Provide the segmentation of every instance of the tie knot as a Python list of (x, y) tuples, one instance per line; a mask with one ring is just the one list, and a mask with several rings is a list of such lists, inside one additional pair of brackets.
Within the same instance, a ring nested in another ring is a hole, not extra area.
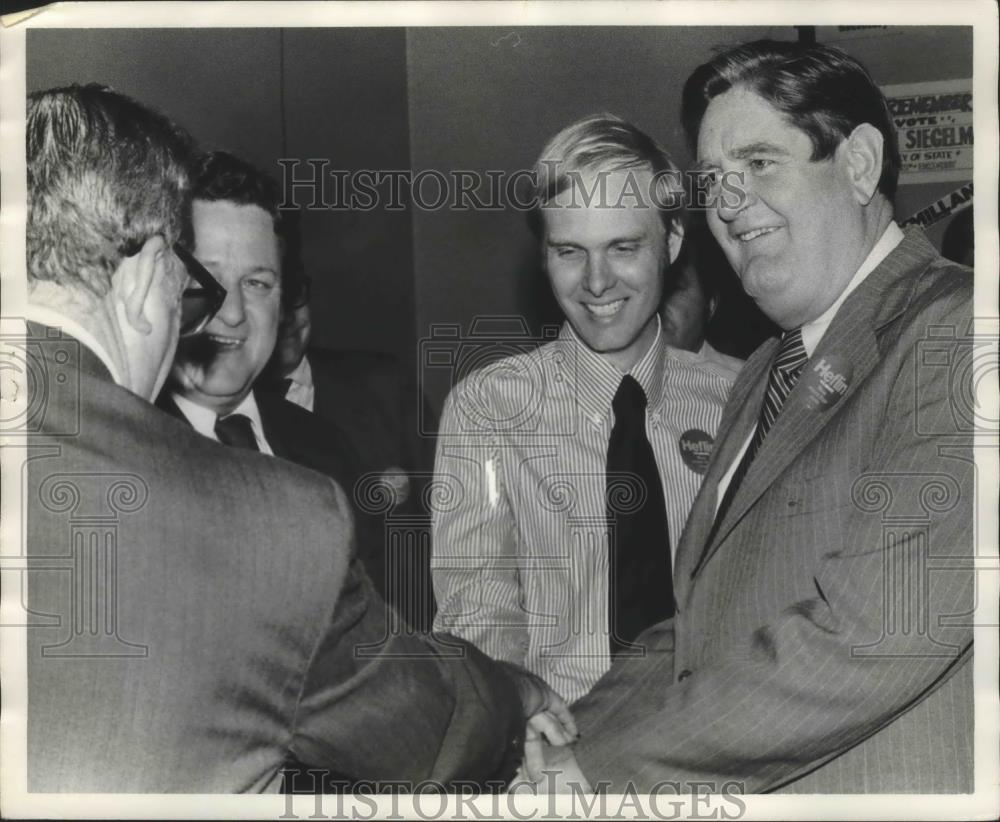
[(253, 450), (258, 450), (257, 442), (254, 433), (251, 419), (244, 414), (232, 414), (223, 418), (216, 419), (215, 432), (220, 442), (226, 445), (247, 448)]
[(622, 380), (613, 399), (612, 405), (616, 420), (633, 420), (643, 416), (647, 406), (647, 397), (641, 385), (630, 375), (626, 375)]
[(774, 368), (785, 376), (789, 376), (798, 372), (804, 366), (808, 359), (802, 339), (801, 329), (797, 328), (792, 331), (783, 334), (774, 363)]

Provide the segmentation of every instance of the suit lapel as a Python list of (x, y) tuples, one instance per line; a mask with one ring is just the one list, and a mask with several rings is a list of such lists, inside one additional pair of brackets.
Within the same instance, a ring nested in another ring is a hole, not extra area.
[(183, 422), (190, 427), (192, 427), (189, 421), (177, 405), (167, 389), (163, 389), (160, 393), (155, 402), (156, 407), (168, 414)]
[(720, 480), (733, 461), (756, 421), (766, 385), (766, 375), (778, 344), (775, 338), (762, 344), (745, 363), (731, 391), (719, 425), (717, 441), (700, 491), (694, 503), (678, 547), (674, 573), (675, 591), (679, 602), (683, 602), (683, 591), (696, 563), (701, 556), (713, 524), (717, 505), (717, 489)]
[[(704, 549), (690, 576), (695, 576), (714, 554), (739, 522), (782, 473), (825, 428), (850, 398), (864, 383), (880, 359), (876, 331), (905, 310), (916, 280), (915, 272), (927, 266), (936, 252), (920, 231), (909, 231), (901, 243), (865, 280), (839, 309), (756, 456), (710, 545), (702, 542)], [(755, 423), (763, 395), (774, 346), (762, 368), (756, 368), (753, 377), (757, 384), (748, 394), (755, 402), (745, 402), (726, 438), (726, 447), (720, 451), (718, 464), (712, 466), (708, 475), (716, 474), (715, 486)], [(811, 371), (823, 362), (848, 363), (850, 376), (846, 390), (830, 407), (817, 409), (807, 404)], [(704, 517), (708, 524), (703, 541), (711, 530), (712, 517)]]
[(264, 436), (275, 456), (294, 462), (309, 464), (303, 461), (297, 450), (289, 445), (289, 439), (294, 443), (296, 429), (294, 425), (282, 425), (282, 405), (285, 401), (281, 396), (264, 391), (255, 390), (254, 394), (261, 420)]
[[(819, 434), (864, 381), (879, 360), (874, 334), (867, 317), (860, 321), (857, 314), (847, 322), (831, 326), (806, 366), (774, 425), (768, 433), (735, 496), (732, 504), (719, 528), (706, 560), (759, 498)], [(850, 378), (846, 391), (829, 408), (814, 410), (806, 404), (809, 376), (818, 365), (833, 357), (849, 364)]]

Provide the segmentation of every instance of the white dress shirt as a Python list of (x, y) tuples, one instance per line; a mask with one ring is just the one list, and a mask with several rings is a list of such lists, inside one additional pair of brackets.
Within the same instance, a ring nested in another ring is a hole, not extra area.
[[(896, 247), (904, 238), (904, 232), (895, 222), (891, 222), (842, 292), (826, 311), (816, 319), (802, 325), (801, 329), (803, 346), (806, 352), (807, 357), (811, 357), (837, 312), (847, 298), (867, 277)], [(749, 433), (744, 443), (727, 470), (718, 483), (716, 495), (716, 512), (719, 507), (731, 480), (747, 449), (756, 430), (756, 425)]]
[[(218, 442), (218, 438), (215, 432), (215, 426), (219, 417), (214, 411), (197, 404), (176, 392), (171, 397), (185, 417), (197, 432)], [(250, 419), (252, 428), (259, 449), (262, 453), (274, 456), (274, 453), (264, 435), (262, 422), (259, 409), (251, 391), (238, 406), (230, 413), (244, 415)]]

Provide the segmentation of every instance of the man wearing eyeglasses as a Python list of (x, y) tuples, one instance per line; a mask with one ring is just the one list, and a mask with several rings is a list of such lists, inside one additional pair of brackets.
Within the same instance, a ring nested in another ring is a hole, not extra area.
[(387, 633), (384, 607), (351, 550), (352, 526), (344, 494), (335, 484), (285, 461), (215, 444), (150, 404), (166, 378), (180, 331), (203, 331), (226, 296), (179, 244), (188, 241), (190, 140), (166, 118), (98, 85), (33, 93), (27, 106), (28, 383), (27, 559), (27, 789), (32, 792), (259, 792), (279, 790), (282, 764), (289, 756), (347, 778), (444, 782), (491, 777), (516, 758), (525, 717), (553, 711), (572, 726), (563, 706), (527, 675), (494, 665), (469, 646)]
[(243, 447), (295, 461), (334, 477), (350, 492), (360, 472), (359, 457), (345, 435), (335, 425), (325, 424), (293, 403), (253, 390), (274, 349), (284, 301), (293, 295), (285, 293), (284, 271), (290, 251), (287, 216), (278, 210), (278, 188), (271, 178), (239, 157), (217, 150), (200, 159), (192, 184), (193, 255), (227, 291), (219, 309), (201, 332), (180, 342), (167, 388), (157, 404), (189, 422), (199, 433), (228, 445)]
[(283, 223), (269, 179), (247, 163), (225, 152), (213, 152), (200, 159), (193, 180), (192, 220), (194, 233), (194, 256), (226, 290), (226, 297), (206, 327), (179, 344), (167, 395), (160, 405), (188, 420), (199, 433), (229, 445), (237, 445), (272, 455), (276, 453), (265, 433), (261, 413), (252, 390), (273, 349), (277, 333), (282, 286)]
[(299, 278), (286, 279), (289, 272), (296, 272), (297, 245), (290, 214), (278, 210), (279, 192), (276, 182), (245, 160), (220, 150), (199, 159), (192, 183), (193, 256), (227, 291), (219, 309), (201, 331), (180, 341), (168, 385), (157, 400), (157, 406), (190, 424), (197, 432), (230, 446), (246, 448), (289, 460), (332, 477), (346, 492), (354, 517), (357, 552), (379, 594), (385, 598), (385, 529), (382, 519), (355, 504), (355, 487), (366, 468), (349, 434), (332, 419), (324, 419), (269, 391), (258, 389), (259, 378), (273, 352), (283, 308), (303, 293)]

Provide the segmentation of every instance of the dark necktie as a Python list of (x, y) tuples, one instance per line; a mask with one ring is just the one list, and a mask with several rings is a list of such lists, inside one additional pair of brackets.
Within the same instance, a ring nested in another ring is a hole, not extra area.
[[(629, 646), (642, 630), (674, 614), (670, 540), (662, 484), (653, 453), (645, 431), (647, 398), (640, 384), (631, 376), (624, 376), (613, 401), (615, 422), (610, 436), (607, 458), (606, 491), (609, 525), (609, 613), (611, 654), (616, 654)], [(628, 473), (640, 483), (640, 494), (646, 498), (641, 506), (623, 505), (617, 511), (614, 502), (619, 496), (613, 488), (617, 474)]]
[(238, 447), (256, 451), (260, 451), (253, 430), (250, 418), (241, 414), (232, 414), (226, 417), (217, 419), (214, 431), (220, 442), (228, 446)]
[(799, 377), (808, 359), (803, 343), (800, 329), (796, 329), (783, 335), (779, 348), (770, 370), (767, 388), (753, 437), (730, 481), (716, 515), (714, 528), (709, 540), (714, 536), (714, 531), (721, 522), (764, 439), (777, 418), (782, 407)]

